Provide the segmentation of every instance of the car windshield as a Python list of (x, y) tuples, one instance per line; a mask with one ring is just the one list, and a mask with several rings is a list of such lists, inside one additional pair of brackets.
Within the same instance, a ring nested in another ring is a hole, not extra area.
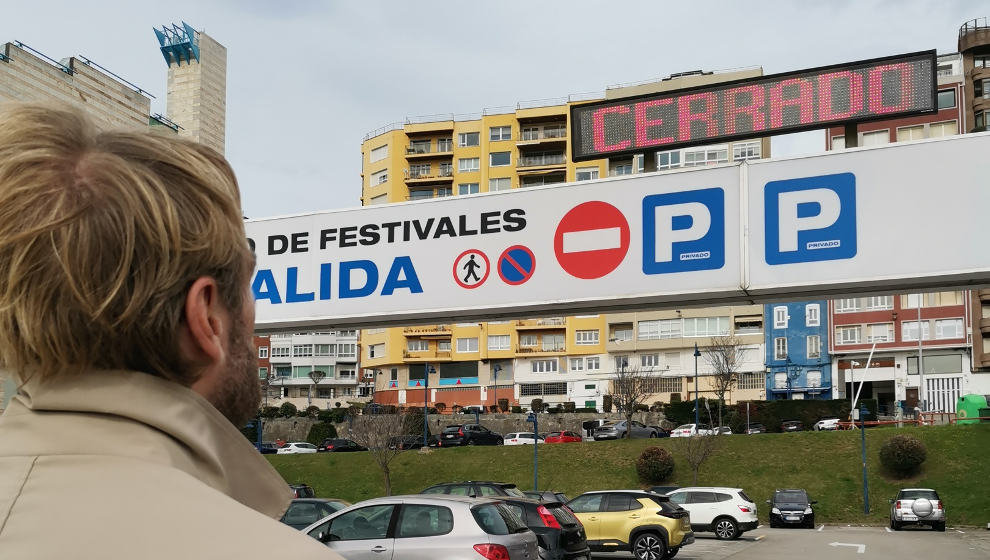
[(516, 487), (514, 486), (503, 486), (502, 489), (507, 495), (517, 497), (525, 497), (525, 494)]
[(917, 489), (915, 490), (901, 490), (898, 496), (898, 500), (917, 499), (940, 500), (936, 492), (932, 490)]
[(674, 429), (679, 430), (689, 430), (693, 428), (695, 424), (684, 424), (686, 425), (681, 425)]
[(775, 496), (775, 501), (782, 503), (804, 503), (808, 501), (806, 493), (802, 492), (778, 492)]
[(459, 431), (461, 427), (460, 425), (452, 425), (445, 428), (444, 427), (443, 433), (455, 433)]
[(518, 517), (502, 504), (496, 504), (491, 503), (473, 507), (471, 510), (473, 516), (478, 524), (486, 533), (494, 535), (506, 535), (524, 530), (526, 527)]

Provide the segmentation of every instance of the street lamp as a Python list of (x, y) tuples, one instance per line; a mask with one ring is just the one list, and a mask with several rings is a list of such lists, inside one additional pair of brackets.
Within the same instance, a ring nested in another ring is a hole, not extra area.
[(698, 377), (698, 359), (701, 355), (696, 342), (695, 345), (694, 352), (695, 364), (694, 368), (695, 388), (695, 427), (696, 431), (699, 423), (699, 411), (698, 404), (699, 406)]
[(869, 514), (868, 482), (867, 473), (867, 460), (865, 438), (865, 418), (869, 411), (866, 406), (861, 404), (861, 408), (852, 412), (859, 412), (859, 415), (861, 423), (861, 437), (863, 485), (864, 514)]
[(497, 379), (498, 373), (502, 370), (502, 366), (500, 364), (496, 364), (493, 368), (493, 379), (494, 385), (493, 390), (494, 398), (493, 396), (495, 406), (497, 411), (498, 407), (497, 388), (498, 387), (497, 383)]
[(427, 363), (424, 363), (424, 422), (423, 445), (424, 448), (428, 447), (428, 437), (429, 433), (428, 418), (428, 404), (429, 398), (428, 387), (429, 373), (435, 373), (436, 370)]
[(528, 423), (533, 423), (534, 427), (534, 437), (533, 446), (534, 450), (533, 485), (533, 491), (535, 492), (539, 491), (538, 488), (538, 445), (539, 441), (538, 422), (538, 416), (535, 412), (530, 412), (526, 421)]

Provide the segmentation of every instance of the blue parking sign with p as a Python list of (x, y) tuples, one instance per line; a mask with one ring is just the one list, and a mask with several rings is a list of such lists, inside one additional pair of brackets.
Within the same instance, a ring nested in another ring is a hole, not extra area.
[(651, 195), (643, 198), (643, 272), (648, 275), (719, 269), (725, 264), (725, 191), (718, 187)]
[(850, 172), (767, 182), (764, 191), (765, 228), (765, 261), (771, 265), (836, 260), (853, 258), (857, 252), (856, 199), (855, 175)]

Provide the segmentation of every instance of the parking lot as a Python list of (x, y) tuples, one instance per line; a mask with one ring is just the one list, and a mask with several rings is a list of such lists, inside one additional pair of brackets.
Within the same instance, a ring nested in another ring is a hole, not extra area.
[[(696, 533), (696, 542), (682, 549), (676, 559), (695, 559), (716, 560), (726, 558), (737, 560), (757, 559), (762, 560), (794, 560), (843, 559), (856, 560), (868, 558), (950, 558), (954, 560), (984, 560), (990, 556), (990, 531), (976, 528), (949, 528), (943, 533), (922, 529), (907, 528), (896, 533), (884, 527), (817, 526), (814, 530), (798, 529), (772, 529), (762, 526), (734, 541), (721, 541), (706, 533)], [(628, 553), (593, 554), (595, 560), (616, 559), (633, 557)]]

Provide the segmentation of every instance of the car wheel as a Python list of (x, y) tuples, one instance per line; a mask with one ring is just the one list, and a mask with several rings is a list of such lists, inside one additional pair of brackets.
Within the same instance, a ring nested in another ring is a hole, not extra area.
[(496, 440), (496, 441), (495, 445), (500, 446), (500, 445), (504, 445), (504, 441), (502, 440)]
[(816, 526), (815, 525), (814, 515), (812, 514), (813, 515), (809, 516), (805, 524), (806, 528), (812, 529)]
[(892, 529), (896, 531), (901, 531), (902, 527), (901, 523), (895, 520), (892, 520), (891, 523)]
[(946, 529), (945, 522), (941, 522), (933, 524), (933, 529), (940, 532), (945, 532)]
[(740, 535), (737, 524), (732, 518), (726, 517), (715, 519), (714, 526), (714, 531), (718, 540), (731, 540), (736, 538)]
[(655, 533), (649, 532), (645, 532), (637, 536), (633, 543), (631, 551), (637, 560), (666, 560), (667, 556), (667, 551), (666, 544), (661, 536)]
[(680, 547), (672, 549), (669, 549), (667, 553), (667, 557), (668, 559), (672, 558), (676, 556), (680, 549)]
[(475, 444), (474, 440), (467, 440), (469, 441), (465, 444), (469, 446), (474, 446)]
[(780, 524), (777, 522), (772, 518), (771, 518), (769, 523), (771, 528), (776, 528), (780, 527)]

